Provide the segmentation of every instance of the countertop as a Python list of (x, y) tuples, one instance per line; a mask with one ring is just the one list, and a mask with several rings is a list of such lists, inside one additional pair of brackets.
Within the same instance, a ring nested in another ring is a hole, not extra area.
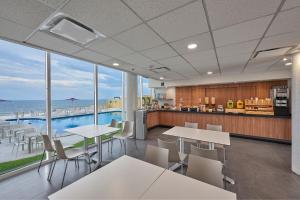
[(148, 113), (153, 112), (169, 112), (186, 113), (200, 114), (204, 114), (221, 115), (229, 115), (238, 116), (253, 117), (257, 117), (274, 118), (287, 118), (287, 119), (291, 118), (291, 115), (285, 116), (266, 115), (250, 114), (234, 113), (217, 112), (199, 112), (187, 111), (171, 110), (147, 110)]

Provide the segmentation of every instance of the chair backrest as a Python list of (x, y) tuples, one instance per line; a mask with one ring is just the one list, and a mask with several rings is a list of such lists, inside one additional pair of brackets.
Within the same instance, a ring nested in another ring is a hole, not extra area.
[(150, 163), (167, 169), (168, 167), (168, 157), (169, 151), (168, 149), (160, 148), (155, 146), (149, 145), (148, 144), (146, 149), (145, 156), (145, 161)]
[(134, 122), (132, 121), (125, 121), (124, 124), (124, 126), (122, 134), (124, 136), (129, 137), (133, 136), (134, 132)]
[(49, 152), (54, 152), (55, 150), (52, 144), (49, 136), (47, 135), (42, 135), (42, 137), (44, 145), (45, 150)]
[(195, 155), (190, 154), (189, 157), (188, 162), (188, 166), (186, 175), (188, 176), (204, 182), (221, 188), (224, 188), (224, 184), (223, 180), (224, 176), (222, 173), (222, 168), (223, 166), (221, 162), (219, 161), (214, 160), (197, 156)]
[(111, 122), (110, 127), (115, 127), (115, 129), (118, 125), (118, 122), (114, 119), (112, 119)]
[(197, 130), (198, 126), (198, 123), (186, 122), (185, 123), (185, 127), (190, 128), (196, 128)]
[(216, 160), (218, 160), (218, 153), (217, 149), (209, 150), (210, 149), (198, 148), (198, 147), (194, 145), (190, 145), (190, 152), (191, 154), (206, 158)]
[(65, 153), (63, 146), (60, 140), (54, 140), (55, 147), (57, 155), (59, 159), (68, 159), (68, 158)]
[(180, 162), (179, 152), (178, 151), (177, 146), (177, 142), (176, 140), (172, 140), (168, 139), (158, 138), (158, 146), (162, 148), (168, 149), (169, 151), (168, 161), (171, 162)]
[(218, 131), (220, 131), (220, 133), (223, 129), (222, 125), (219, 125), (207, 124), (206, 127), (207, 130)]

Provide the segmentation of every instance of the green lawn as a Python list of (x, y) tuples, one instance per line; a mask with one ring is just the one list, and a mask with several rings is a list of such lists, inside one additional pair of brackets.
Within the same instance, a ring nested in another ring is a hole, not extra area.
[[(6, 162), (0, 163), (0, 175), (24, 167), (37, 162), (41, 160), (42, 154), (40, 154), (34, 156), (20, 159)], [(73, 149), (74, 148), (82, 147), (84, 143), (85, 142), (81, 141), (73, 145)], [(102, 136), (102, 141), (104, 141), (110, 139), (110, 137), (105, 135)], [(91, 139), (88, 139), (88, 144), (92, 144), (94, 143), (94, 139), (93, 138), (89, 138)], [(120, 134), (122, 129), (122, 124), (120, 124), (117, 126), (121, 129), (115, 134)]]

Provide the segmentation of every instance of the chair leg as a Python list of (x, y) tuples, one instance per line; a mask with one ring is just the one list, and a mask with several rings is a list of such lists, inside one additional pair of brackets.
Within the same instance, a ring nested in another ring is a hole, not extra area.
[(91, 162), (89, 154), (88, 156), (88, 161), (90, 173), (91, 173)]
[(127, 146), (126, 142), (127, 144), (127, 139), (125, 139), (124, 142), (124, 147), (125, 155), (127, 155)]
[(38, 171), (39, 172), (41, 165), (45, 155), (45, 148), (42, 155), (42, 157), (39, 164)]
[(61, 188), (63, 188), (63, 185), (65, 177), (66, 172), (68, 165), (68, 160), (66, 160), (65, 168), (63, 177), (61, 185)]
[(50, 181), (52, 177), (55, 166), (57, 161), (57, 157), (56, 156), (54, 163), (51, 170), (51, 167), (50, 169), (50, 173), (48, 175), (48, 180)]
[(112, 146), (113, 148), (113, 143), (114, 139), (112, 137), (110, 148), (111, 146), (111, 155), (112, 153), (112, 148), (113, 150)]

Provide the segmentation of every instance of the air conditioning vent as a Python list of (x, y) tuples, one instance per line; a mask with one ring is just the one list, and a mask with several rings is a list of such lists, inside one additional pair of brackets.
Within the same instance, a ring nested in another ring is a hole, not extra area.
[(155, 73), (161, 73), (166, 72), (171, 70), (167, 67), (160, 67), (156, 68), (152, 68), (149, 70)]
[(61, 13), (55, 16), (43, 25), (40, 30), (41, 30), (56, 36), (79, 44), (81, 45), (85, 45), (98, 38), (98, 37), (102, 37), (105, 38), (105, 35), (102, 34), (83, 24)]
[(252, 59), (257, 58), (257, 59), (262, 58), (269, 58), (279, 56), (285, 55), (292, 47), (278, 47), (280, 48), (275, 48), (263, 50), (257, 51), (252, 58)]

